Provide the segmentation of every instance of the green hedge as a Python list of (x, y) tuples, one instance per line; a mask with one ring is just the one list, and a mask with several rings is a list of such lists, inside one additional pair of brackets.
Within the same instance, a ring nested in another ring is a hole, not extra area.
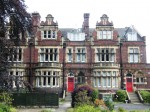
[(141, 90), (140, 93), (144, 101), (144, 103), (150, 103), (150, 92), (145, 90)]
[(116, 100), (120, 102), (125, 102), (126, 98), (127, 100), (127, 95), (126, 90), (118, 90), (116, 93), (117, 99)]
[(94, 106), (88, 105), (81, 105), (83, 106), (79, 106), (75, 107), (73, 112), (100, 112), (100, 108), (95, 108)]

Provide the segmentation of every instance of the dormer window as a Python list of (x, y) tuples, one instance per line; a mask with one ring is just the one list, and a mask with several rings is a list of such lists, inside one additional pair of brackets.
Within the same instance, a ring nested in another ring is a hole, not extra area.
[(137, 33), (135, 32), (129, 32), (127, 33), (128, 41), (137, 41)]
[(98, 39), (112, 39), (113, 37), (112, 38), (113, 32), (112, 31), (108, 31), (104, 30), (105, 31), (97, 31), (97, 35)]
[(55, 39), (57, 36), (57, 34), (55, 30), (43, 30), (45, 31), (41, 31), (41, 37), (44, 39)]

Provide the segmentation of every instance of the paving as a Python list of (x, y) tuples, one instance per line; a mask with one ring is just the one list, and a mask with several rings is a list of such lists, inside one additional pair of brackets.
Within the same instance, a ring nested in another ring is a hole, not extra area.
[(116, 110), (120, 107), (124, 108), (126, 110), (142, 110), (140, 111), (145, 110), (150, 110), (150, 104), (144, 104), (140, 103), (136, 104), (129, 103), (127, 104), (115, 104), (115, 110)]
[(33, 108), (35, 109), (31, 108), (33, 109), (29, 108), (25, 108), (17, 109), (17, 112), (41, 112), (43, 110), (51, 110), (53, 112), (66, 112), (67, 108), (71, 107), (71, 102), (67, 101), (68, 102), (65, 102), (59, 105), (59, 108), (43, 108), (45, 107), (41, 108)]
[(68, 101), (64, 103), (59, 106), (60, 107), (53, 112), (66, 112), (67, 108), (71, 107), (71, 102)]

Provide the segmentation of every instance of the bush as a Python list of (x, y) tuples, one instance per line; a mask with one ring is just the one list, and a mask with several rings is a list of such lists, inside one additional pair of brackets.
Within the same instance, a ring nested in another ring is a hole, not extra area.
[(76, 109), (75, 107), (73, 112), (100, 112), (100, 109), (98, 108), (93, 107), (95, 106), (88, 105), (85, 105), (81, 106), (77, 106)]
[(93, 88), (88, 85), (81, 85), (79, 86), (73, 91), (72, 96), (72, 103), (71, 104), (73, 108), (75, 105), (86, 104), (93, 104), (95, 100), (98, 96), (98, 91), (94, 90)]
[(98, 100), (99, 91), (95, 89), (93, 90), (91, 95), (93, 103), (97, 98)]
[(43, 110), (40, 112), (53, 112), (50, 110)]
[(107, 106), (110, 111), (114, 110), (114, 104), (112, 100), (109, 99), (111, 98), (107, 98), (105, 101), (106, 106)]
[(10, 110), (10, 112), (17, 112), (17, 110), (15, 108), (11, 107)]
[(96, 99), (94, 102), (94, 103), (96, 107), (101, 106), (102, 107), (106, 107), (105, 102), (102, 100)]
[(87, 91), (85, 90), (83, 91), (79, 91), (78, 94), (75, 95), (75, 99), (76, 103), (75, 101), (75, 106), (82, 106), (84, 104), (89, 104), (90, 106), (91, 102), (91, 97), (87, 96)]
[(116, 92), (117, 98), (116, 100), (120, 102), (125, 102), (126, 98), (127, 100), (127, 95), (125, 90), (119, 90)]
[(127, 112), (124, 108), (120, 107), (118, 108), (118, 112)]
[(140, 93), (145, 103), (150, 103), (150, 92), (145, 90), (141, 90)]
[(12, 94), (6, 92), (2, 92), (1, 94), (0, 92), (0, 102), (2, 102), (7, 105), (11, 105), (13, 100), (12, 98)]
[(7, 105), (3, 103), (0, 103), (0, 112), (10, 112), (10, 106)]

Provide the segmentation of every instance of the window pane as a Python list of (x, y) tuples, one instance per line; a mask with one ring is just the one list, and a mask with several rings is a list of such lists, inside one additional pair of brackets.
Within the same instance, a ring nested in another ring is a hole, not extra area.
[(51, 38), (51, 30), (49, 30), (48, 33), (48, 38)]
[(130, 62), (133, 62), (133, 56), (134, 55), (130, 54)]
[(53, 38), (55, 38), (55, 31), (53, 31)]
[(48, 77), (48, 85), (52, 84), (51, 83), (51, 79), (52, 78)]
[(107, 73), (105, 71), (102, 72), (104, 77), (105, 76), (106, 76)]
[(112, 78), (108, 77), (108, 82), (107, 83), (110, 88), (111, 85), (111, 79)]
[(103, 31), (103, 39), (107, 39), (107, 31)]
[(130, 53), (133, 53), (134, 52), (132, 47), (131, 49), (130, 47)]
[(44, 31), (44, 38), (47, 38), (47, 31)]
[(77, 54), (77, 62), (80, 62), (80, 54)]
[(139, 82), (139, 78), (136, 78), (136, 82)]
[(85, 54), (82, 54), (82, 61), (85, 62)]
[(144, 78), (141, 77), (141, 82), (144, 82)]
[(115, 87), (116, 79), (114, 76), (112, 79), (112, 86)]
[(98, 78), (97, 84), (98, 82), (98, 87), (102, 86), (101, 85), (101, 78)]
[(99, 33), (99, 38), (102, 39), (103, 38), (103, 34), (101, 30)]
[(134, 62), (137, 63), (138, 61), (138, 55), (134, 55)]
[(72, 56), (71, 54), (68, 54), (68, 61), (71, 62)]
[(44, 54), (40, 54), (40, 61), (43, 62), (44, 60)]
[(139, 53), (139, 52), (138, 48), (134, 48), (134, 53)]
[(111, 39), (112, 38), (111, 35), (111, 31), (107, 31), (107, 39)]
[(94, 87), (98, 86), (96, 84), (96, 77), (93, 78)]
[(106, 78), (103, 78), (103, 87), (106, 87)]
[(110, 54), (110, 61), (113, 62), (114, 62), (114, 54)]
[(109, 70), (107, 73), (107, 76), (111, 76), (111, 72)]
[(97, 76), (100, 76), (100, 71), (96, 72), (97, 74)]
[(22, 49), (19, 49), (19, 52), (18, 57), (19, 57), (18, 61), (21, 61), (22, 57)]

